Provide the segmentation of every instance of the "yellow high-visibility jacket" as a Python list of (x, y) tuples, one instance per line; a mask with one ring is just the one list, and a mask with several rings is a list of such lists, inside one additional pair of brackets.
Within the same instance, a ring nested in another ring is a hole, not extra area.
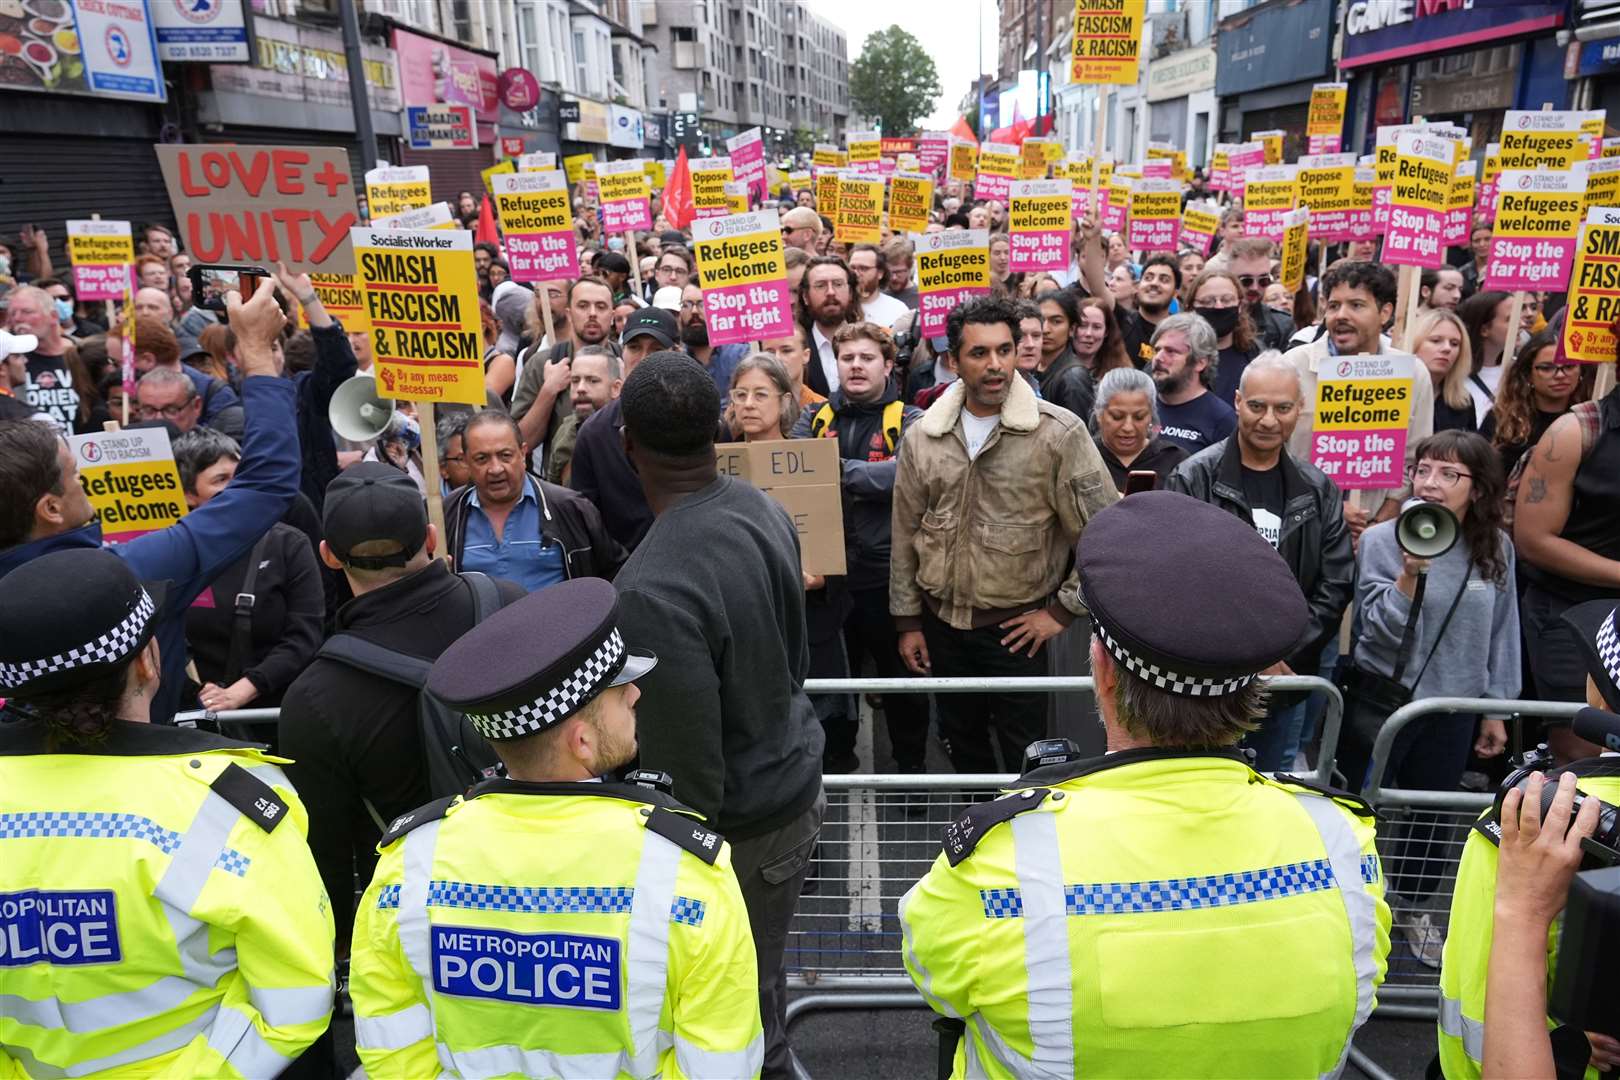
[(117, 721), (105, 742), (57, 753), (42, 725), (27, 723), (0, 727), (0, 1076), (263, 1077), (278, 1074), (327, 1029), (333, 1004), (333, 923), (328, 899), (306, 843), (307, 815), (275, 759), (237, 742), (189, 729)]
[[(1492, 818), (1489, 809), (1478, 824), (1468, 832), (1457, 874), (1441, 966), (1441, 998), (1438, 1025), (1439, 1057), (1447, 1080), (1479, 1080), (1482, 1068), (1488, 964), (1493, 937), (1495, 888), (1498, 863), (1498, 845), (1480, 829)], [(1577, 790), (1611, 803), (1620, 803), (1620, 776), (1578, 776)], [(1549, 930), (1548, 961), (1549, 991), (1561, 922), (1556, 920)], [(1613, 769), (1618, 759), (1606, 758), (1601, 767)], [(1599, 1075), (1589, 1068), (1586, 1075), (1593, 1080)], [(1579, 771), (1583, 761), (1570, 766)]]
[(946, 831), (944, 852), (901, 902), (905, 966), (932, 1009), (966, 1023), (953, 1075), (1044, 1078), (1177, 1076), (1292, 1077), (1334, 1075), (1343, 1065), (1353, 1033), (1370, 1014), (1386, 968), (1390, 923), (1370, 812), (1360, 800), (1261, 777), (1237, 754), (1135, 750), (1034, 771), (996, 801), (977, 805)]
[(671, 798), (647, 787), (614, 783), (529, 783), (501, 779), (480, 784), (468, 798), (443, 799), (397, 820), (383, 838), (377, 871), (356, 912), (351, 972), (358, 1054), (371, 1078), (441, 1075), (555, 1077), (745, 1077), (758, 1075), (764, 1058), (755, 955), (746, 911), (725, 842)]

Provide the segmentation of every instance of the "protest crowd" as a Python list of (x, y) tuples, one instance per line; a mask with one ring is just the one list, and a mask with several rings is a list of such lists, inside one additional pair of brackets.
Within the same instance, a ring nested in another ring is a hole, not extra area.
[[(244, 146), (234, 175), (209, 143), (158, 145), (172, 217), (38, 222), (3, 252), (0, 422), (0, 1076), (806, 1076), (788, 1043), (796, 918), (850, 883), (849, 848), (830, 841), (837, 791), (874, 773), (922, 792), (959, 773), (948, 828), (880, 918), (941, 1034), (940, 1076), (1336, 1075), (1397, 968), (1439, 984), (1434, 1076), (1549, 1076), (1620, 1067), (1612, 994), (1588, 984), (1584, 1026), (1548, 999), (1564, 897), (1577, 870), (1620, 861), (1612, 748), (1620, 744), (1620, 308), (1620, 142), (1602, 111), (1512, 112), (1489, 148), (1446, 122), (1380, 127), (1366, 157), (1342, 149), (1343, 83), (1313, 96), (1309, 153), (1284, 161), (1281, 131), (1218, 147), (1205, 167), (1159, 144), (1125, 161), (1030, 125), (848, 140), (783, 157), (744, 137), (727, 156), (601, 163), (524, 153), (452, 203), (431, 201), (428, 166), (386, 166), (352, 177), (341, 150)], [(244, 195), (256, 163), (312, 193), (255, 257), (197, 218), (278, 210), (276, 194)], [(1381, 788), (1445, 798), (1505, 791), (1472, 829), (1380, 816)], [(1088, 692), (1032, 692), (1007, 679), (1089, 676)], [(1394, 728), (1402, 708), (1463, 698)]]

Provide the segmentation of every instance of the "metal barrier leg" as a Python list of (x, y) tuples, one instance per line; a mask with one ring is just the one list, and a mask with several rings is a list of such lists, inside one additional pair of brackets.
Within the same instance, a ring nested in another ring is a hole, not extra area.
[(1381, 1068), (1352, 1043), (1348, 1055), (1349, 1063), (1353, 1065), (1371, 1080), (1399, 1080), (1399, 1078)]

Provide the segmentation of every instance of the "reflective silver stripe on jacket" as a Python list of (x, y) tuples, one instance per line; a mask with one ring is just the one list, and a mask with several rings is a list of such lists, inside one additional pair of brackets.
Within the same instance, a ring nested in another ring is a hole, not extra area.
[[(762, 1062), (763, 1046), (759, 1039), (737, 1055), (705, 1051), (660, 1028), (659, 1020), (667, 994), (669, 932), (682, 849), (655, 832), (645, 832), (631, 904), (625, 944), (625, 1010), (632, 1041), (630, 1049), (609, 1053), (563, 1054), (509, 1044), (457, 1050), (435, 1040), (437, 1055), (444, 1070), (467, 1076), (513, 1073), (591, 1078), (623, 1072), (650, 1077), (658, 1072), (660, 1056), (673, 1047), (690, 1062), (682, 1068), (692, 1075), (752, 1075)], [(398, 1050), (436, 1033), (431, 956), (431, 922), (427, 910), (440, 820), (419, 827), (406, 834), (396, 927), (404, 956), (429, 995), (425, 1014), (412, 1007), (384, 1017), (356, 1018), (357, 1041), (367, 1049)]]
[(1464, 1014), (1462, 1004), (1458, 999), (1442, 996), (1439, 1005), (1439, 1030), (1445, 1035), (1459, 1040), (1467, 1056), (1476, 1063), (1482, 1062), (1483, 1056), (1485, 1027), (1483, 1022), (1474, 1020)]
[(1028, 1027), (1033, 1052), (1026, 1075), (1033, 1077), (1069, 1078), (1076, 1072), (1073, 1024), (1073, 991), (1062, 862), (1055, 815), (1048, 813), (1021, 814), (1011, 821), (1016, 873), (1023, 896), (1025, 953), (1028, 1000)]
[(292, 1058), (281, 1053), (269, 1044), (249, 1015), (233, 1007), (221, 1005), (215, 1022), (209, 1033), (208, 1044), (238, 1072), (251, 1080), (276, 1077), (292, 1063)]
[(423, 1040), (433, 1038), (434, 1030), (432, 1017), (427, 1005), (419, 1003), (393, 1013), (380, 1016), (362, 1016), (357, 1013), (354, 1020), (357, 1043), (361, 1048), (389, 1052), (403, 1050)]
[(1376, 898), (1368, 889), (1362, 870), (1362, 851), (1354, 830), (1343, 810), (1332, 798), (1309, 792), (1294, 792), (1299, 803), (1312, 819), (1331, 863), (1350, 928), (1357, 985), (1357, 1003), (1355, 1013), (1335, 1067), (1323, 1075), (1336, 1078), (1343, 1069), (1355, 1033), (1368, 1018), (1374, 1006), (1377, 976), (1376, 945)]
[(69, 1067), (63, 1067), (39, 1061), (26, 1046), (7, 1045), (4, 1050), (22, 1065), (26, 1075), (44, 1080), (56, 1080), (67, 1077), (81, 1077), (151, 1059), (185, 1047), (198, 1035), (208, 1030), (215, 1020), (217, 1008), (210, 1008), (197, 1017), (145, 1042), (108, 1056), (79, 1062)]
[(657, 1071), (659, 1054), (657, 1039), (661, 1009), (666, 996), (670, 921), (681, 849), (661, 835), (645, 829), (627, 933), (625, 966), (627, 989), (624, 1005), (631, 1034), (635, 1075), (651, 1075)]

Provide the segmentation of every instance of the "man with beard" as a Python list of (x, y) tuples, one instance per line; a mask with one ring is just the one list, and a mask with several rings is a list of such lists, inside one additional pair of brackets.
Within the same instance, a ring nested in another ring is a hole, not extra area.
[(879, 248), (870, 244), (858, 244), (850, 251), (849, 264), (857, 279), (860, 303), (864, 320), (888, 329), (908, 312), (907, 305), (881, 291), (887, 276), (887, 268)]
[[(1299, 370), (1304, 409), (1289, 441), (1289, 451), (1297, 458), (1310, 461), (1318, 374), (1331, 357), (1385, 353), (1381, 340), (1382, 327), (1392, 315), (1397, 297), (1396, 275), (1386, 267), (1370, 262), (1339, 262), (1324, 275), (1320, 285), (1325, 334), (1314, 342), (1291, 349), (1284, 355)], [(1401, 491), (1398, 487), (1390, 489), (1368, 489), (1345, 501), (1344, 516), (1353, 537), (1358, 540), (1365, 526), (1392, 517), (1399, 512)], [(1413, 449), (1433, 433), (1434, 386), (1421, 364), (1415, 364), (1405, 466), (1411, 468)]]
[(1169, 314), (1170, 305), (1181, 289), (1182, 277), (1178, 258), (1167, 252), (1158, 252), (1144, 260), (1137, 286), (1136, 311), (1120, 310), (1116, 312), (1127, 357), (1141, 368), (1153, 362), (1154, 350), (1150, 342), (1155, 330)]
[(578, 576), (612, 578), (625, 556), (624, 550), (607, 535), (595, 507), (577, 492), (542, 480), (525, 470), (526, 449), (520, 442), (517, 424), (501, 411), (489, 409), (473, 414), (463, 431), (463, 448), (471, 480), (445, 506), (447, 553), (457, 571), (476, 571), (519, 584), (530, 593)]
[(1244, 299), (1258, 337), (1265, 348), (1287, 351), (1295, 329), (1292, 318), (1265, 305), (1264, 294), (1274, 280), (1271, 271), (1275, 248), (1270, 240), (1260, 237), (1244, 236), (1225, 247), (1226, 267), (1238, 280), (1244, 291)]
[(836, 351), (831, 337), (843, 324), (861, 321), (862, 313), (855, 274), (840, 258), (821, 256), (810, 261), (799, 287), (799, 307), (808, 329), (814, 355), (806, 370), (805, 384), (822, 396), (829, 396), (839, 385)]
[(740, 360), (749, 353), (749, 345), (740, 343), (717, 347), (710, 345), (707, 328), (703, 315), (703, 294), (695, 276), (683, 287), (678, 321), (681, 348), (707, 369), (715, 383), (718, 397), (723, 401), (729, 392), (732, 373)]
[(579, 427), (595, 412), (617, 397), (622, 386), (622, 367), (620, 359), (604, 346), (583, 346), (573, 359), (571, 376), (572, 414), (563, 421), (554, 435), (550, 452), (545, 461), (544, 478), (553, 483), (568, 484), (571, 471), (572, 457)]
[[(508, 777), (480, 784), (466, 798), (442, 799), (401, 817), (385, 836), (376, 875), (361, 903), (353, 950), (357, 1052), (372, 1075), (425, 1076), (445, 1068), (462, 1074), (755, 1076), (761, 1071), (762, 1047), (754, 944), (733, 864), (736, 852), (670, 795), (670, 777), (628, 772), (637, 753), (637, 682), (654, 669), (656, 657), (624, 648), (611, 585), (577, 580), (522, 599), (465, 634), (434, 664), (426, 687), (492, 741)], [(447, 887), (454, 895), (446, 904), (412, 905), (410, 900)], [(577, 887), (533, 888), (537, 880)]]
[[(625, 450), (619, 398), (614, 397), (579, 424), (571, 463), (570, 486), (587, 497), (599, 510), (608, 533), (625, 548), (632, 551), (653, 522), (653, 514)], [(640, 361), (655, 352), (675, 349), (678, 329), (676, 316), (667, 310), (651, 307), (642, 309), (628, 321), (622, 343), (622, 374), (626, 380)]]
[[(890, 378), (896, 351), (891, 334), (872, 322), (841, 325), (835, 333), (841, 384), (825, 405), (801, 413), (790, 438), (836, 438), (840, 453), (847, 574), (846, 583), (853, 607), (843, 629), (852, 673), (861, 671), (869, 654), (879, 678), (905, 677), (888, 608), (892, 494), (900, 444), (906, 430), (923, 416), (922, 411), (901, 401), (895, 381)], [(926, 698), (902, 694), (885, 696), (883, 705), (893, 754), (899, 773), (924, 772), (928, 722)], [(828, 724), (825, 758), (829, 772), (854, 772), (858, 766), (854, 750), (857, 724)]]
[(542, 353), (539, 346), (531, 347), (523, 358), (523, 370), (512, 399), (511, 415), (519, 422), (523, 443), (535, 448), (547, 443), (551, 434), (570, 412), (570, 361), (576, 348), (611, 341), (613, 318), (613, 292), (611, 286), (600, 277), (586, 276), (573, 282), (566, 293), (566, 307), (572, 332), (572, 340), (552, 344), (547, 352)]
[(1218, 341), (1210, 325), (1197, 314), (1183, 313), (1165, 319), (1151, 338), (1154, 355), (1151, 373), (1156, 385), (1162, 436), (1194, 453), (1229, 437), (1237, 424), (1233, 406), (1212, 395), (1208, 389), (1219, 354)]
[[(1088, 520), (1119, 497), (1082, 418), (1039, 399), (1015, 366), (1020, 323), (1017, 307), (1005, 298), (985, 297), (957, 306), (947, 321), (948, 346), (958, 377), (911, 431), (899, 460), (893, 497), (890, 605), (904, 662), (917, 676), (1045, 676), (1050, 671), (1041, 647), (1083, 612), (1071, 553)], [(1047, 704), (1044, 694), (938, 694), (940, 729), (954, 766), (961, 772), (1017, 771), (1026, 746), (1045, 732)], [(987, 530), (983, 522), (1017, 522)]]

